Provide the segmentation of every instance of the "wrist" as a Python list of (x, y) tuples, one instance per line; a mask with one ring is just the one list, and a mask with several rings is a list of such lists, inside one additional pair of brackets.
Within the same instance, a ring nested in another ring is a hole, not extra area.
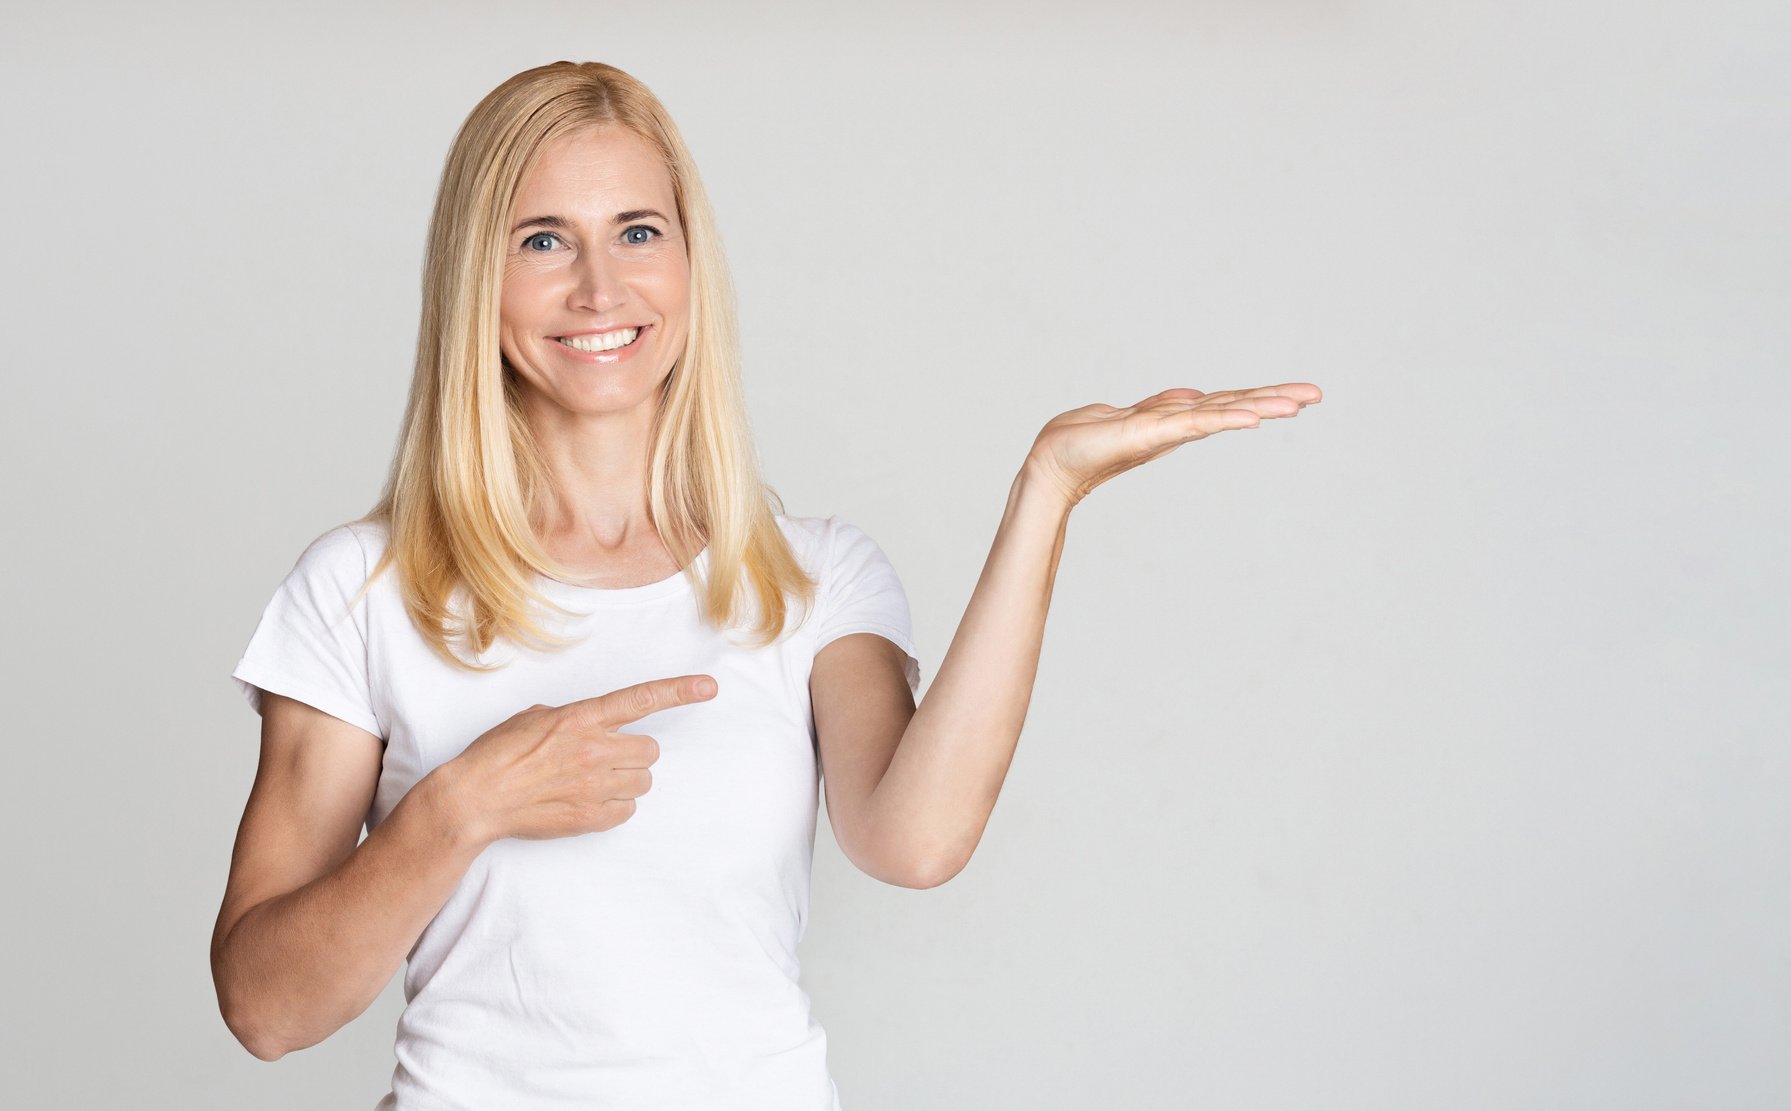
[(1016, 499), (1048, 504), (1066, 514), (1080, 502), (1085, 493), (1075, 489), (1058, 468), (1045, 462), (1035, 455), (1029, 454), (1015, 479), (1013, 495)]
[(430, 825), (436, 830), (442, 840), (459, 851), (475, 855), (497, 838), (491, 832), (462, 776), (462, 765), (456, 760), (448, 760), (426, 775), (417, 785), (414, 791)]

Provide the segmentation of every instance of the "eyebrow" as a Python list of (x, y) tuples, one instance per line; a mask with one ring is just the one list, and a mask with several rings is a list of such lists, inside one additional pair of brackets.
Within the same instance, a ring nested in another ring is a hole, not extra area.
[[(564, 230), (571, 230), (571, 223), (562, 217), (551, 215), (545, 215), (526, 219), (518, 223), (512, 230), (512, 235), (532, 225), (536, 225)], [(618, 213), (613, 217), (612, 224), (619, 224), (647, 218), (655, 218), (670, 224), (669, 218), (654, 209), (636, 209)]]

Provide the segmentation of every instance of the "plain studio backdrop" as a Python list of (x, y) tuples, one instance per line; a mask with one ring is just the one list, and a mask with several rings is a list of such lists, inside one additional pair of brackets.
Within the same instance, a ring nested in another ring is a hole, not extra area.
[(371, 506), (393, 449), (412, 364), (425, 227), (448, 143), (478, 98), (515, 72), (561, 58), (613, 62), (653, 87), (680, 123), (714, 199), (739, 292), (751, 417), (770, 480), (796, 515), (842, 515), (880, 541), (904, 579), (930, 684), (983, 566), (1010, 482), (1040, 425), (1065, 409), (1159, 392), (1315, 381), (1327, 398), (1295, 417), (1193, 443), (1102, 486), (1072, 514), (1028, 722), (1002, 796), (970, 867), (936, 890), (896, 889), (855, 871), (820, 824), (803, 974), (848, 1109), (1785, 1108), (1791, 1090), (1791, 772), (1787, 645), (1791, 10), (1781, 3), (788, 4), (66, 5), (8, 12), (3, 52), (7, 485), (6, 1084), (13, 1107), (370, 1108), (389, 1083), (401, 983), (320, 1045), (263, 1064), (234, 1041), (217, 1013), (206, 950), (258, 752), (259, 723), (228, 676), (272, 591), (309, 540)]

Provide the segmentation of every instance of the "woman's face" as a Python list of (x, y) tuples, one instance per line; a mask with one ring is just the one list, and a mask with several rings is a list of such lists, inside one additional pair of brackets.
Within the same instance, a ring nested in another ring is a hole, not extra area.
[[(688, 257), (668, 171), (650, 146), (625, 128), (606, 128), (570, 135), (547, 147), (522, 187), (510, 216), (500, 308), (500, 348), (518, 375), (524, 398), (575, 413), (615, 412), (653, 403), (685, 344), (690, 290)], [(641, 329), (631, 344), (613, 351), (576, 351), (560, 337), (598, 348), (627, 335), (625, 328)]]

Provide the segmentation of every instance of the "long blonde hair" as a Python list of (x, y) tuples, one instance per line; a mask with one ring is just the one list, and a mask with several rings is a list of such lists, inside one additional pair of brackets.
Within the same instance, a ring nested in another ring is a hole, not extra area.
[[(812, 604), (816, 587), (773, 518), (783, 501), (763, 479), (746, 415), (734, 294), (712, 209), (692, 157), (659, 98), (633, 76), (607, 63), (559, 61), (516, 74), (486, 95), (463, 122), (446, 159), (429, 230), (414, 374), (395, 456), (381, 499), (361, 521), (385, 524), (390, 541), (360, 594), (389, 566), (396, 564), (405, 608), (424, 639), (448, 662), (471, 671), (493, 670), (458, 657), (448, 643), (458, 639), (480, 655), (499, 637), (556, 651), (574, 641), (549, 634), (529, 613), (534, 602), (568, 613), (535, 588), (534, 573), (569, 582), (577, 576), (547, 554), (530, 524), (549, 490), (550, 476), (519, 402), (515, 373), (505, 367), (499, 343), (499, 308), (509, 216), (521, 183), (544, 146), (570, 133), (619, 125), (658, 150), (670, 175), (688, 253), (691, 305), (686, 343), (665, 384), (653, 423), (648, 484), (649, 512), (662, 540), (696, 588), (699, 610), (713, 628), (739, 621), (742, 585), (756, 596), (758, 618), (747, 644), (759, 648), (776, 641), (785, 623), (788, 596)], [(706, 573), (692, 565), (707, 543)], [(456, 613), (453, 597), (464, 588), (466, 608)]]

